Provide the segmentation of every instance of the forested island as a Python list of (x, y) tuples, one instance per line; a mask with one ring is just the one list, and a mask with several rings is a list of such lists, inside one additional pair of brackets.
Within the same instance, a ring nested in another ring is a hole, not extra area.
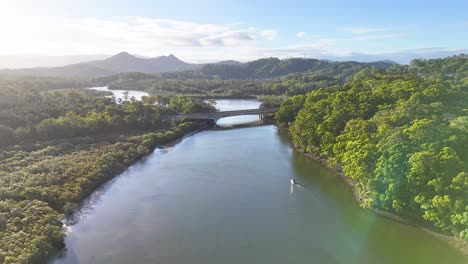
[[(81, 201), (98, 187), (156, 148), (201, 128), (202, 124), (183, 120), (172, 125), (160, 119), (164, 114), (215, 111), (213, 105), (202, 100), (210, 98), (258, 98), (263, 101), (263, 106), (281, 106), (276, 118), (278, 125), (289, 130), (295, 146), (303, 151), (328, 160), (330, 166), (341, 165), (345, 175), (353, 180), (363, 206), (388, 211), (436, 231), (468, 242), (468, 176), (467, 172), (468, 88), (468, 56), (464, 54), (443, 59), (427, 60), (414, 60), (408, 65), (385, 63), (331, 62), (309, 59), (265, 59), (243, 64), (213, 64), (186, 71), (152, 74), (136, 72), (115, 74), (93, 78), (53, 76), (1, 76), (0, 84), (0, 263), (40, 263), (63, 246), (62, 218), (78, 209)], [(106, 84), (110, 89), (143, 90), (152, 94), (141, 101), (131, 100), (118, 102), (98, 92), (81, 88)]]

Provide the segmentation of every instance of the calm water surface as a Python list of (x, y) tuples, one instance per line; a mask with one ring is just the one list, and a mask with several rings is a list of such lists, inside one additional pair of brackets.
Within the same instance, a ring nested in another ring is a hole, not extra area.
[[(216, 108), (221, 111), (243, 110), (248, 109), (255, 109), (259, 108), (261, 102), (256, 100), (240, 99), (221, 99), (216, 101)], [(237, 116), (222, 118), (217, 121), (217, 125), (224, 127), (241, 124), (255, 122), (259, 120), (258, 115), (245, 115), (241, 116)]]
[(124, 100), (124, 93), (127, 92), (128, 92), (128, 99), (132, 98), (130, 97), (135, 97), (136, 100), (142, 100), (140, 99), (144, 96), (149, 96), (149, 93), (145, 92), (146, 91), (128, 90), (110, 90), (107, 86), (105, 87), (92, 87), (87, 89), (90, 89), (100, 91), (107, 91), (111, 92), (117, 101), (119, 99)]
[[(467, 259), (446, 244), (415, 228), (394, 222), (358, 207), (353, 200), (351, 192), (340, 180), (318, 164), (293, 151), (287, 139), (279, 133), (274, 125), (222, 131), (205, 131), (187, 138), (170, 149), (156, 151), (146, 159), (136, 164), (97, 191), (85, 204), (83, 209), (76, 215), (77, 223), (68, 227), (66, 242), (67, 249), (63, 256), (54, 260), (53, 264), (66, 263), (162, 263), (167, 264), (206, 263), (370, 263), (466, 263)], [(290, 178), (295, 178), (299, 185), (290, 185)]]

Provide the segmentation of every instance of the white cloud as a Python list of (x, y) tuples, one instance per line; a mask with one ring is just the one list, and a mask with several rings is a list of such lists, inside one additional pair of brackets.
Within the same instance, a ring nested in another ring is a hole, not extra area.
[(275, 39), (276, 38), (278, 34), (276, 30), (268, 29), (270, 30), (264, 30), (260, 32), (260, 35), (266, 39), (271, 41)]
[(339, 27), (338, 30), (350, 32), (352, 34), (365, 34), (379, 32), (388, 31), (388, 29), (384, 28), (380, 28), (362, 27)]
[(302, 38), (307, 34), (304, 32), (298, 32), (296, 35), (297, 37)]
[[(296, 33), (297, 37), (302, 38), (302, 43), (307, 40), (308, 44), (281, 46), (272, 40), (278, 39), (278, 33), (275, 29), (263, 28), (258, 28), (242, 23), (222, 24), (206, 23), (142, 17), (124, 17), (108, 19), (70, 19), (47, 17), (30, 17), (0, 16), (0, 36), (9, 36), (3, 38), (0, 44), (0, 55), (24, 54), (53, 55), (105, 54), (112, 55), (122, 51), (148, 56), (158, 56), (172, 53), (184, 60), (191, 62), (210, 62), (231, 59), (246, 61), (264, 57), (302, 57), (329, 58), (335, 56), (349, 56), (351, 52), (348, 47), (361, 45), (361, 42), (382, 39), (403, 38), (404, 34), (393, 34), (390, 30), (375, 28), (346, 28), (342, 29), (354, 34), (348, 37), (329, 39), (303, 32)], [(350, 43), (355, 41), (360, 43)]]
[(350, 38), (350, 40), (359, 41), (377, 40), (382, 39), (390, 39), (403, 38), (407, 36), (406, 34), (385, 34), (381, 35), (366, 35), (358, 36)]
[(127, 18), (123, 20), (104, 20), (88, 19), (69, 26), (85, 34), (92, 34), (96, 37), (101, 38), (117, 39), (121, 41), (125, 41), (132, 46), (136, 46), (147, 45), (159, 47), (174, 46), (187, 46), (191, 47), (202, 46), (218, 46), (241, 45), (248, 45), (253, 41), (255, 32), (248, 29), (235, 29), (232, 25), (209, 24), (203, 24), (184, 21), (161, 19), (139, 18)]
[(338, 50), (336, 47), (336, 41), (331, 39), (321, 39), (319, 41), (303, 45), (294, 45), (282, 48), (275, 48), (258, 50), (256, 56), (259, 57), (277, 57), (281, 58), (294, 57), (305, 57), (324, 58), (327, 54), (340, 55), (346, 55), (350, 53), (350, 51), (344, 50)]
[(0, 47), (0, 55), (28, 54), (35, 55), (54, 55), (107, 54), (112, 55), (122, 51), (126, 51), (132, 54), (139, 54), (147, 56), (158, 56), (172, 53), (187, 61), (196, 62), (216, 61), (228, 58), (233, 59), (247, 60), (254, 59), (261, 46), (267, 41), (273, 41), (279, 33), (275, 30), (258, 28), (242, 23), (221, 24), (207, 23), (198, 23), (187, 21), (142, 17), (117, 17), (109, 19), (98, 19), (94, 18), (78, 19), (43, 17), (0, 17), (0, 35), (9, 37), (2, 40)]
[(183, 51), (193, 51), (193, 48), (204, 49), (211, 49), (213, 53), (219, 50), (230, 47), (241, 48), (253, 47), (263, 40), (275, 40), (277, 32), (271, 29), (260, 29), (249, 27), (239, 23), (231, 24), (222, 24), (200, 23), (185, 21), (139, 17), (130, 17), (107, 19), (96, 19), (92, 18), (76, 20), (64, 19), (55, 19), (43, 17), (39, 18), (23, 18), (0, 18), (0, 35), (9, 37), (2, 40), (0, 47), (0, 54), (32, 54), (55, 55), (78, 54), (110, 54), (126, 50), (125, 51), (152, 56)]
[(392, 31), (388, 28), (382, 28), (362, 27), (341, 27), (337, 30), (346, 31), (356, 36), (347, 38), (347, 37), (342, 38), (339, 40), (346, 41), (369, 41), (385, 39), (395, 39), (407, 37), (407, 34), (395, 33), (389, 32)]

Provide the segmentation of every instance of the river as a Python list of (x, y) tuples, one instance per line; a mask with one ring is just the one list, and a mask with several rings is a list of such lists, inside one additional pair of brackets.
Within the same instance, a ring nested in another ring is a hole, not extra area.
[(127, 96), (128, 101), (131, 97), (133, 97), (137, 100), (142, 100), (140, 99), (144, 96), (149, 96), (149, 93), (145, 92), (146, 91), (130, 90), (111, 90), (106, 86), (104, 87), (96, 87), (86, 88), (89, 89), (99, 91), (113, 92), (112, 93), (113, 95), (111, 96), (115, 97), (116, 100), (120, 100), (118, 99), (124, 100), (125, 96), (125, 93), (128, 93)]
[[(174, 146), (167, 149), (158, 149), (146, 158), (132, 166), (94, 193), (75, 216), (76, 224), (69, 226), (66, 238), (66, 251), (63, 256), (54, 260), (53, 264), (70, 263), (162, 263), (166, 264), (201, 263), (331, 263), (467, 263), (463, 255), (445, 243), (416, 228), (393, 221), (357, 206), (348, 187), (327, 169), (293, 150), (288, 139), (272, 125), (229, 130), (204, 131), (186, 138)], [(297, 185), (289, 184), (292, 177), (297, 181)], [(219, 108), (226, 109), (220, 105), (236, 102), (217, 103)]]
[[(216, 101), (216, 108), (220, 111), (242, 110), (249, 109), (255, 109), (260, 106), (260, 102), (256, 100), (240, 99), (220, 99)], [(142, 96), (149, 96), (149, 93), (144, 91), (132, 90), (111, 90), (106, 86), (104, 87), (96, 87), (86, 88), (92, 90), (110, 92), (113, 94), (107, 97), (113, 97), (117, 100), (124, 100), (125, 96), (124, 94), (128, 91), (127, 100), (133, 97), (137, 100), (141, 100)], [(244, 115), (242, 116), (237, 116), (222, 118), (217, 121), (217, 125), (224, 127), (228, 127), (240, 124), (252, 123), (258, 121), (258, 115)]]
[[(240, 99), (220, 99), (216, 101), (216, 108), (220, 111), (244, 110), (249, 109), (256, 109), (260, 107), (260, 102), (256, 100)], [(229, 127), (235, 125), (250, 123), (257, 122), (259, 119), (258, 115), (244, 115), (240, 116), (235, 116), (223, 118), (217, 120), (217, 125), (224, 127)]]

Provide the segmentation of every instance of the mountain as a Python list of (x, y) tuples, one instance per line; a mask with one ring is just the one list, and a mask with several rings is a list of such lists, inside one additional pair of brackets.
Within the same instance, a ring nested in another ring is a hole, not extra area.
[(91, 61), (97, 60), (101, 60), (105, 59), (109, 57), (109, 55), (96, 54), (94, 55), (83, 55), (61, 56), (52, 56), (30, 55), (5, 55), (0, 56), (0, 69), (19, 69), (23, 68), (46, 67), (59, 67), (74, 64)]
[(226, 60), (224, 61), (220, 61), (215, 64), (219, 64), (232, 65), (240, 65), (243, 63), (238, 61), (232, 60)]
[(468, 49), (446, 50), (448, 49), (416, 49), (414, 50), (408, 50), (392, 53), (371, 54), (354, 52), (348, 55), (344, 56), (336, 56), (330, 55), (324, 56), (320, 56), (317, 58), (324, 59), (329, 59), (335, 61), (352, 61), (365, 62), (388, 61), (395, 62), (399, 64), (409, 64), (411, 60), (418, 59), (433, 59), (444, 58), (460, 54), (468, 54)]
[(100, 68), (94, 66), (86, 63), (81, 63), (60, 67), (53, 67), (49, 68), (43, 67), (30, 68), (20, 69), (8, 69), (0, 70), (0, 75), (15, 76), (27, 76), (50, 77), (63, 77), (67, 78), (82, 77), (88, 77), (90, 78), (107, 76), (115, 74), (115, 72)]
[(381, 62), (393, 64), (399, 64), (397, 62), (390, 60), (386, 59), (386, 60), (377, 61), (377, 62)]
[(192, 64), (184, 62), (173, 55), (150, 58), (138, 57), (124, 51), (109, 58), (59, 67), (45, 68), (47, 67), (20, 69), (10, 69), (0, 70), (0, 75), (56, 76), (57, 77), (84, 77), (91, 78), (107, 76), (127, 72), (136, 72), (148, 74), (163, 73), (167, 73), (174, 76), (194, 76), (217, 77), (225, 79), (258, 79), (273, 78), (286, 75), (293, 73), (310, 72), (315, 72), (320, 74), (329, 75), (332, 73), (346, 72), (352, 72), (366, 67), (389, 68), (394, 62), (379, 61), (366, 63), (352, 61), (338, 62), (332, 62), (324, 60), (303, 58), (291, 58), (287, 59), (269, 58), (260, 59), (244, 63), (231, 60), (210, 64)]
[(108, 70), (115, 72), (136, 72), (149, 73), (170, 72), (177, 71), (192, 70), (196, 68), (197, 66), (193, 64), (186, 63), (182, 61), (172, 54), (168, 56), (163, 56), (152, 58), (143, 58), (134, 56), (126, 52), (122, 52), (104, 60), (94, 61), (86, 63), (92, 65), (96, 67)]
[(395, 63), (390, 63), (382, 61), (366, 63), (352, 61), (336, 62), (332, 62), (324, 60), (301, 58), (277, 59), (279, 58), (265, 58), (245, 63), (235, 64), (221, 64), (219, 63), (203, 65), (196, 71), (205, 76), (215, 76), (224, 79), (258, 79), (273, 78), (295, 73), (309, 72), (327, 76), (336, 74), (339, 75), (347, 76), (351, 73), (357, 72), (365, 67), (372, 67), (386, 69)]
[(152, 58), (143, 58), (134, 56), (126, 52), (122, 52), (118, 54), (102, 60), (97, 60), (69, 65), (60, 67), (44, 67), (20, 69), (8, 69), (0, 70), (0, 74), (9, 75), (51, 76), (70, 77), (93, 77), (106, 76), (122, 72), (131, 72), (154, 73), (169, 72), (191, 70), (198, 68), (199, 66), (195, 64), (190, 64), (182, 61), (172, 54), (168, 56), (163, 56)]

